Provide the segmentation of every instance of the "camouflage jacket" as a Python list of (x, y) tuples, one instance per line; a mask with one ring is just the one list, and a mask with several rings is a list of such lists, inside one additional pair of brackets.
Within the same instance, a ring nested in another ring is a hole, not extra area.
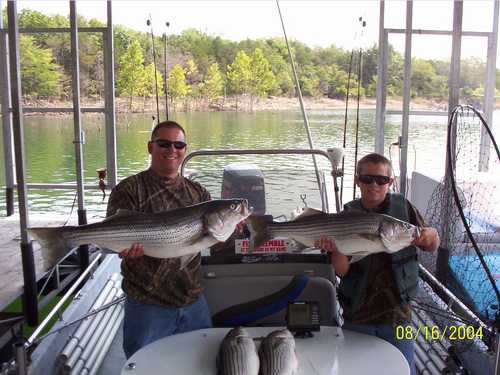
[[(127, 295), (143, 303), (174, 307), (182, 307), (195, 302), (202, 293), (200, 277), (201, 255), (187, 255), (189, 260), (178, 258), (161, 259), (144, 256), (136, 258), (123, 258), (121, 267), (123, 276), (122, 286)], [(107, 216), (111, 216), (119, 209), (126, 209), (140, 212), (153, 213), (187, 206), (206, 201), (211, 199), (210, 194), (200, 184), (180, 176), (174, 179), (159, 176), (150, 169), (122, 180), (113, 190), (109, 198), (107, 209)], [(181, 262), (185, 264), (187, 260), (187, 266), (181, 269)]]

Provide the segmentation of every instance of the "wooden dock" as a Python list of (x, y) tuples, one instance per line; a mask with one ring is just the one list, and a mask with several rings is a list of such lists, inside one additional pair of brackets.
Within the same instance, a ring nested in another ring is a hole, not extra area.
[[(20, 244), (20, 231), (19, 216), (15, 214), (9, 217), (4, 216), (0, 217), (0, 307), (0, 312), (22, 294), (24, 284), (22, 262)], [(68, 216), (58, 216), (46, 214), (42, 215), (36, 215), (30, 214), (29, 225), (33, 227), (36, 226), (62, 226), (66, 221)], [(41, 254), (40, 246), (37, 242), (33, 242), (34, 253), (36, 274), (37, 281), (45, 274), (44, 264)], [(76, 224), (77, 219), (72, 217), (69, 222), (72, 224)]]

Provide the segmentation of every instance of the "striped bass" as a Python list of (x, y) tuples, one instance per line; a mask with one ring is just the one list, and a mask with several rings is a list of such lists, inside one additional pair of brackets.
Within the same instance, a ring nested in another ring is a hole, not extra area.
[(316, 210), (316, 213), (298, 217), (294, 221), (278, 222), (270, 222), (256, 216), (251, 216), (247, 219), (251, 235), (250, 240), (250, 248), (255, 248), (270, 238), (281, 237), (288, 237), (308, 247), (313, 247), (315, 241), (319, 240), (321, 236), (326, 236), (334, 240), (339, 251), (345, 255), (352, 256), (356, 260), (373, 253), (383, 252), (392, 253), (400, 250), (410, 245), (419, 235), (419, 228), (411, 224), (384, 214), (370, 213), (355, 211), (344, 212), (337, 214), (327, 214)]
[(208, 201), (190, 206), (157, 213), (145, 213), (122, 210), (98, 223), (76, 226), (28, 228), (29, 233), (42, 245), (42, 256), (49, 265), (53, 265), (61, 259), (73, 248), (79, 245), (92, 244), (118, 253), (136, 243), (143, 243), (145, 255), (158, 258), (172, 258), (196, 253), (219, 242), (227, 240), (234, 231), (238, 223), (246, 218), (250, 213), (247, 199), (225, 199)]
[(260, 367), (260, 371), (259, 375), (292, 375), (297, 373), (298, 367), (298, 362), (295, 350), (295, 340), (289, 329), (283, 329), (281, 330), (273, 331), (262, 341), (259, 349)]
[(236, 327), (229, 331), (223, 340), (220, 346), (216, 361), (217, 367), (217, 375), (258, 375), (259, 371), (259, 358), (254, 341), (243, 327)]

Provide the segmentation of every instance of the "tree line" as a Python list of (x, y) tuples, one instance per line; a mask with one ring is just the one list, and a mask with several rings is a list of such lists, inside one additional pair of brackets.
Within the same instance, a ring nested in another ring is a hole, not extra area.
[[(196, 102), (211, 106), (221, 106), (225, 98), (234, 97), (237, 106), (243, 99), (251, 104), (258, 98), (273, 96), (295, 97), (295, 89), (286, 46), (283, 38), (231, 41), (190, 28), (177, 35), (155, 36), (156, 68), (153, 62), (153, 43), (150, 33), (140, 32), (119, 25), (114, 27), (116, 95), (128, 99), (131, 107), (133, 98), (141, 97), (145, 100), (158, 92), (162, 96), (166, 87), (173, 105), (185, 105), (190, 102)], [(312, 48), (299, 41), (292, 41), (291, 45), (295, 58), (300, 85), (304, 96), (345, 99), (349, 84), (353, 93), (360, 78), (361, 95), (371, 97), (375, 96), (377, 73), (378, 46), (374, 45), (363, 51), (361, 77), (357, 77), (358, 51), (349, 51), (332, 45), (325, 48), (316, 47)], [(33, 34), (22, 34), (20, 42), (21, 68), (23, 95), (28, 98), (38, 98), (67, 100), (71, 98), (71, 70), (70, 33), (37, 33)], [(81, 96), (92, 99), (100, 99), (104, 97), (103, 64), (103, 43), (101, 33), (81, 32), (79, 38)], [(449, 61), (431, 60), (412, 58), (411, 97), (445, 99), (448, 94)], [(460, 88), (464, 97), (480, 98), (484, 93), (484, 85), (486, 64), (478, 58), (462, 59)], [(69, 27), (69, 18), (58, 15), (46, 15), (36, 11), (24, 9), (19, 15), (19, 27), (24, 28), (49, 27)], [(404, 57), (390, 46), (387, 91), (389, 96), (401, 96), (403, 89), (403, 75)], [(100, 21), (78, 16), (79, 27), (105, 27)], [(497, 69), (496, 88), (500, 88), (500, 73)], [(167, 64), (165, 68), (165, 50)]]

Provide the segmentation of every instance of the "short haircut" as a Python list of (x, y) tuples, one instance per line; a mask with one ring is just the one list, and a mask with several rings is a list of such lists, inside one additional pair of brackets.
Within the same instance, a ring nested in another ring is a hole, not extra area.
[(151, 141), (156, 136), (160, 129), (165, 128), (170, 129), (174, 128), (179, 129), (183, 134), (185, 138), (186, 134), (184, 129), (181, 125), (174, 121), (170, 121), (168, 120), (159, 123), (154, 127), (151, 133)]
[(357, 164), (356, 170), (356, 174), (359, 176), (361, 172), (363, 166), (369, 163), (376, 164), (382, 164), (386, 166), (389, 173), (389, 177), (392, 177), (393, 173), (392, 163), (391, 163), (389, 159), (388, 159), (382, 155), (377, 153), (370, 153), (359, 160)]

